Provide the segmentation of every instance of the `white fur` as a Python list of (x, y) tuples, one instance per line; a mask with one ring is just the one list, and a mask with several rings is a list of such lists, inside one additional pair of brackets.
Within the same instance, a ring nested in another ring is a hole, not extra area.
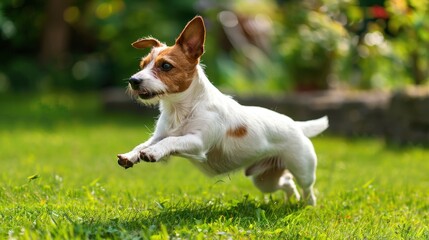
[[(247, 176), (251, 176), (256, 186), (264, 192), (270, 192), (283, 189), (289, 197), (293, 195), (300, 198), (295, 186), (292, 174), (303, 191), (303, 197), (309, 205), (315, 205), (316, 201), (313, 190), (317, 160), (313, 146), (309, 138), (323, 132), (328, 126), (328, 121), (326, 117), (316, 120), (304, 122), (297, 122), (286, 116), (264, 108), (243, 106), (239, 104), (230, 97), (223, 94), (210, 83), (200, 65), (197, 65), (197, 73), (188, 89), (184, 92), (172, 94), (166, 94), (159, 98), (160, 113), (153, 136), (127, 153), (118, 155), (118, 157), (136, 163), (141, 159), (146, 160), (159, 161), (173, 155), (183, 156), (209, 175), (223, 174), (245, 168)], [(160, 81), (145, 70), (138, 72), (148, 79), (146, 88), (155, 91), (163, 88), (154, 83)], [(240, 126), (245, 126), (247, 132), (242, 136), (229, 136), (227, 132)], [(277, 174), (267, 174), (272, 171)]]

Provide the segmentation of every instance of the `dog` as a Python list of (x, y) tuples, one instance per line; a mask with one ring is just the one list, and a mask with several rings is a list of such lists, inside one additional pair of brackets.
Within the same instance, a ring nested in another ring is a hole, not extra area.
[(296, 187), (295, 182), (302, 188), (302, 200), (309, 205), (316, 205), (313, 187), (316, 178), (315, 174), (317, 159), (314, 148), (309, 138), (317, 135), (328, 128), (328, 120), (326, 116), (319, 119), (307, 121), (295, 121), (286, 116), (264, 108), (251, 106), (243, 106), (228, 96), (221, 93), (207, 78), (200, 63), (200, 59), (204, 52), (206, 32), (203, 17), (197, 16), (186, 25), (173, 46), (168, 46), (152, 37), (142, 38), (134, 42), (132, 46), (138, 49), (151, 48), (150, 53), (140, 61), (140, 70), (129, 78), (128, 91), (136, 99), (144, 104), (159, 104), (160, 113), (153, 135), (146, 141), (127, 153), (117, 155), (119, 165), (125, 168), (131, 167), (142, 160), (148, 162), (158, 162), (173, 156), (180, 156), (188, 159), (196, 166), (208, 175), (218, 175), (244, 169), (245, 175), (251, 177), (255, 186), (265, 193), (284, 190), (288, 199), (295, 197), (298, 201), (301, 197)]

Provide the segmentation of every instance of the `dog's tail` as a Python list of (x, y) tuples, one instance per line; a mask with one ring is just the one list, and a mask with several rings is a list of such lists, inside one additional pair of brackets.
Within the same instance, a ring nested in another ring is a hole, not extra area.
[(318, 119), (306, 121), (295, 121), (302, 130), (305, 136), (310, 137), (308, 138), (313, 137), (319, 134), (328, 128), (329, 124), (328, 117), (326, 116), (323, 117)]

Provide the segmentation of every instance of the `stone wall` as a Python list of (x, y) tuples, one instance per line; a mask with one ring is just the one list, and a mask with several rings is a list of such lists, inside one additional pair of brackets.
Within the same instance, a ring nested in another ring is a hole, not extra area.
[(358, 93), (331, 91), (325, 91), (316, 93), (307, 93), (293, 94), (279, 98), (254, 97), (237, 99), (239, 102), (245, 105), (256, 105), (265, 107), (285, 114), (296, 120), (304, 120), (316, 118), (326, 115), (329, 117), (330, 124), (329, 131), (332, 133), (349, 136), (364, 135), (383, 135), (382, 122), (382, 116), (390, 97), (388, 93), (383, 92), (371, 93), (366, 92)]
[[(278, 97), (263, 96), (233, 97), (239, 102), (244, 105), (262, 106), (287, 115), (296, 120), (304, 120), (316, 118), (327, 115), (330, 121), (329, 133), (346, 136), (375, 136), (384, 137), (389, 142), (403, 144), (420, 144), (429, 145), (429, 90), (413, 88), (396, 92), (374, 91), (357, 92), (343, 91), (329, 91), (306, 93), (296, 93)], [(137, 112), (153, 118), (159, 114), (157, 108), (144, 107), (132, 101), (122, 90), (110, 89), (103, 93), (104, 106), (107, 110)]]
[(400, 92), (396, 92), (391, 98), (386, 113), (386, 118), (390, 124), (385, 128), (385, 136), (388, 141), (401, 144), (411, 143), (429, 145), (429, 89), (414, 88), (412, 89), (408, 89)]

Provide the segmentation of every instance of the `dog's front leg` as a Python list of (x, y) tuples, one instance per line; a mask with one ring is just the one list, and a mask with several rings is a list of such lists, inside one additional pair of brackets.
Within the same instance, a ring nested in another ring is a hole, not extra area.
[(134, 149), (127, 153), (117, 155), (118, 159), (118, 164), (126, 169), (132, 167), (134, 164), (139, 162), (140, 160), (140, 151), (141, 151), (146, 148), (153, 144), (153, 142), (155, 142), (154, 137), (152, 137), (145, 142), (135, 147)]
[(173, 136), (165, 138), (154, 144), (140, 151), (140, 159), (149, 162), (156, 162), (171, 155), (179, 155), (183, 156), (200, 161), (206, 161), (204, 146), (202, 139), (198, 135), (194, 134), (189, 134), (182, 136)]

